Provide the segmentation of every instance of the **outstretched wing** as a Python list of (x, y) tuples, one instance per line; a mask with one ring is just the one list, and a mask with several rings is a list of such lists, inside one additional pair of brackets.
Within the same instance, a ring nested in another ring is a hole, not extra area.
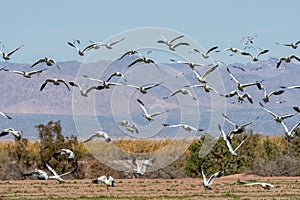
[(222, 176), (223, 174), (224, 176), (224, 170), (220, 171), (219, 171), (215, 173), (209, 178), (208, 183), (208, 184), (212, 184), (215, 178), (218, 178)]
[(138, 101), (141, 108), (142, 108), (144, 113), (147, 114), (148, 114), (147, 110), (146, 110), (143, 102), (139, 99), (136, 100)]

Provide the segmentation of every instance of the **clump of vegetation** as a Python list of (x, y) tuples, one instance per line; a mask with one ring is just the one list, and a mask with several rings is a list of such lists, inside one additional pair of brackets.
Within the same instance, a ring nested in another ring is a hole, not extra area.
[[(208, 134), (201, 136), (200, 139), (194, 140), (186, 151), (176, 161), (165, 167), (154, 172), (145, 174), (147, 178), (172, 178), (195, 177), (199, 176), (198, 168), (201, 166), (207, 174), (211, 174), (224, 168), (226, 174), (247, 173), (251, 173), (264, 176), (291, 176), (300, 175), (300, 133), (298, 128), (295, 138), (289, 141), (283, 136), (265, 136), (251, 132), (242, 134), (233, 138), (233, 146), (235, 147), (240, 143), (244, 136), (248, 137), (242, 146), (238, 151), (238, 156), (234, 156), (230, 154), (224, 141), (220, 138), (214, 138)], [(23, 139), (18, 142), (0, 142), (0, 179), (23, 179), (22, 174), (36, 168), (41, 169), (46, 169), (45, 163), (49, 163), (58, 173), (62, 173), (76, 169), (78, 170), (72, 176), (78, 179), (89, 178), (93, 178), (103, 175), (111, 175), (115, 178), (125, 178), (132, 177), (132, 174), (114, 169), (98, 160), (86, 149), (84, 144), (75, 137), (64, 137), (59, 120), (56, 122), (50, 121), (46, 125), (40, 124), (35, 127), (38, 129), (40, 141), (33, 142)], [(142, 139), (138, 140), (122, 139), (118, 139), (109, 144), (103, 143), (91, 142), (90, 147), (94, 145), (103, 147), (103, 151), (110, 151), (110, 148), (105, 148), (105, 145), (115, 145), (126, 152), (131, 153), (149, 153), (163, 151), (172, 151), (167, 147), (171, 144), (186, 144), (186, 140), (178, 141), (174, 141), (170, 139), (160, 140), (150, 140)], [(70, 149), (75, 153), (75, 160), (68, 160), (66, 155), (57, 156), (55, 153), (63, 148)]]

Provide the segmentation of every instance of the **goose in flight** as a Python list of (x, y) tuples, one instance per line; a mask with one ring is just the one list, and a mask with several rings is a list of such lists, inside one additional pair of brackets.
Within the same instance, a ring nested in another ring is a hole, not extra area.
[(167, 40), (164, 36), (160, 35), (162, 38), (162, 40), (158, 40), (157, 43), (159, 43), (164, 44), (168, 46), (169, 50), (174, 51), (175, 51), (175, 48), (181, 45), (187, 46), (191, 45), (189, 43), (185, 42), (180, 42), (176, 44), (172, 43), (176, 41), (174, 40), (177, 40), (184, 37), (184, 35), (181, 35), (172, 39), (173, 40)]
[(300, 84), (299, 86), (297, 85), (293, 86), (281, 86), (281, 88), (286, 89), (300, 89)]
[(54, 179), (60, 182), (60, 183), (64, 183), (65, 182), (63, 178), (62, 177), (70, 174), (75, 172), (77, 169), (75, 169), (66, 173), (59, 175), (58, 174), (50, 165), (46, 163), (46, 167), (50, 170), (48, 171), (51, 171), (53, 175), (48, 177), (50, 179)]
[(18, 130), (20, 131), (15, 130), (12, 128), (6, 128), (8, 129), (4, 129), (0, 134), (0, 137), (5, 136), (9, 134), (12, 134), (17, 142), (21, 140), (22, 136), (22, 130)]
[(123, 73), (117, 71), (113, 73), (112, 73), (106, 81), (108, 81), (109, 82), (112, 78), (113, 77), (115, 76), (122, 77), (125, 82), (127, 82), (127, 80), (124, 75)]
[[(124, 84), (117, 83), (111, 82), (108, 81), (114, 76), (117, 76), (112, 74), (106, 81), (98, 79), (87, 77), (89, 76), (85, 75), (82, 76), (90, 80), (102, 83), (103, 88), (108, 89), (111, 87), (109, 86), (123, 86)], [(123, 74), (121, 73), (118, 75), (120, 76)], [(119, 73), (118, 71), (117, 73)]]
[(256, 36), (246, 36), (241, 39), (241, 41), (242, 43), (245, 39), (246, 40), (245, 44), (247, 47), (249, 43), (252, 44), (254, 43), (254, 39), (258, 36), (254, 35)]
[(217, 94), (221, 96), (225, 96), (224, 95), (220, 93), (214, 88), (206, 83), (201, 83), (203, 84), (191, 85), (187, 85), (183, 87), (193, 87), (191, 88), (196, 87), (201, 87), (203, 88), (205, 92), (210, 93), (208, 92), (213, 91)]
[(48, 180), (49, 176), (48, 175), (45, 171), (38, 169), (36, 169), (31, 172), (23, 174), (23, 176), (37, 176), (38, 180)]
[(247, 93), (242, 94), (238, 93), (238, 91), (236, 90), (234, 90), (225, 95), (220, 95), (225, 97), (227, 98), (234, 97), (232, 96), (237, 96), (238, 103), (243, 103), (245, 98), (247, 98), (248, 101), (252, 104), (253, 104), (253, 101), (251, 95)]
[(93, 135), (92, 135), (82, 143), (86, 143), (90, 141), (94, 138), (104, 138), (106, 142), (110, 142), (111, 140), (111, 139), (106, 132), (99, 131), (95, 131)]
[(227, 66), (227, 71), (232, 79), (237, 83), (237, 88), (241, 91), (243, 92), (245, 87), (253, 86), (256, 85), (260, 90), (260, 85), (257, 84), (259, 84), (263, 81), (258, 82), (256, 81), (257, 82), (243, 83), (245, 84), (240, 83), (237, 79), (231, 72), (229, 68)]
[(112, 176), (109, 176), (108, 178), (105, 176), (101, 176), (92, 181), (92, 183), (99, 184), (101, 184), (102, 183), (106, 185), (108, 191), (109, 187), (114, 187), (114, 184), (115, 182)]
[(276, 188), (280, 187), (280, 186), (269, 184), (271, 183), (258, 182), (255, 182), (251, 183), (247, 183), (243, 185), (248, 186), (258, 185), (265, 189), (270, 190), (272, 188)]
[[(216, 52), (231, 51), (233, 53), (242, 53), (243, 51), (237, 48), (233, 47), (229, 47), (227, 48), (226, 48), (222, 50), (217, 50)], [(230, 54), (230, 56), (233, 56), (235, 54)]]
[(202, 180), (203, 186), (207, 189), (212, 190), (211, 184), (212, 185), (213, 183), (215, 178), (218, 178), (224, 175), (224, 170), (219, 171), (215, 173), (207, 180), (205, 175), (201, 166), (199, 168), (199, 172), (200, 172), (203, 178), (203, 182)]
[(147, 167), (148, 167), (152, 166), (156, 158), (154, 157), (148, 160), (143, 161), (140, 165), (135, 157), (133, 155), (132, 160), (132, 165), (136, 168), (133, 171), (134, 174), (143, 176), (144, 175), (145, 175)]
[(206, 71), (205, 72), (202, 77), (200, 74), (200, 73), (197, 72), (195, 68), (193, 71), (196, 76), (196, 79), (201, 83), (206, 83), (206, 76), (214, 71), (218, 66), (219, 65), (216, 65), (212, 67)]
[(87, 46), (81, 50), (78, 46), (75, 45), (75, 42), (71, 43), (72, 42), (67, 42), (67, 44), (71, 46), (77, 50), (79, 55), (82, 56), (84, 56), (84, 53), (89, 50), (93, 48), (96, 49), (94, 48), (98, 48), (94, 45), (96, 44), (92, 44)]
[(62, 83), (66, 86), (69, 91), (70, 91), (70, 89), (67, 83), (62, 79), (58, 79), (54, 78), (54, 79), (49, 78), (45, 80), (40, 89), (40, 91), (42, 91), (48, 83), (52, 83), (54, 85), (60, 85), (60, 83)]
[(22, 71), (11, 70), (3, 69), (2, 70), (15, 73), (18, 74), (19, 74), (26, 78), (31, 78), (31, 76), (36, 74), (37, 75), (41, 75), (39, 74), (46, 70), (46, 69), (39, 70), (35, 70), (27, 72), (22, 70)]
[(268, 53), (269, 50), (264, 50), (260, 52), (256, 55), (257, 56), (250, 54), (252, 53), (246, 52), (241, 52), (242, 55), (249, 56), (251, 57), (253, 62), (255, 62), (259, 60), (258, 58), (260, 55)]
[(74, 82), (69, 82), (70, 85), (74, 87), (77, 87), (79, 90), (81, 95), (85, 97), (88, 97), (88, 93), (93, 90), (101, 90), (105, 88), (102, 86), (97, 85), (93, 85), (89, 87), (85, 90), (83, 90), (81, 86), (78, 84)]
[(283, 61), (286, 63), (290, 63), (292, 60), (293, 59), (298, 60), (296, 61), (300, 62), (300, 58), (294, 55), (290, 55), (292, 56), (285, 57), (281, 57), (277, 63), (276, 68), (278, 69)]
[(42, 58), (37, 61), (32, 65), (31, 64), (31, 68), (35, 66), (40, 63), (46, 63), (47, 66), (51, 66), (55, 64), (56, 64), (56, 66), (60, 71), (60, 67), (57, 65), (55, 60), (50, 58), (44, 57), (46, 58)]
[(126, 84), (125, 86), (131, 87), (136, 89), (140, 91), (142, 94), (146, 94), (149, 89), (156, 87), (162, 84), (164, 82), (159, 82), (161, 83), (156, 83), (144, 86), (138, 86), (130, 85)]
[(142, 57), (135, 59), (132, 63), (127, 66), (130, 67), (136, 64), (137, 63), (142, 62), (148, 64), (154, 64), (157, 68), (158, 66), (155, 62), (155, 61), (149, 58), (142, 56)]
[(293, 127), (289, 130), (286, 125), (284, 121), (281, 122), (281, 123), (284, 128), (284, 132), (287, 137), (289, 138), (293, 138), (294, 137), (294, 133), (293, 133), (296, 128), (300, 125), (300, 122), (299, 122), (295, 125), (293, 126), (295, 127)]
[(286, 119), (292, 117), (297, 114), (297, 112), (292, 114), (289, 114), (281, 116), (278, 115), (264, 107), (264, 105), (259, 102), (259, 105), (267, 112), (272, 115), (275, 119), (276, 123), (282, 123), (284, 119)]
[(200, 67), (206, 66), (203, 64), (195, 63), (184, 61), (179, 61), (172, 59), (170, 59), (170, 61), (178, 63), (188, 65), (193, 71), (194, 69), (194, 68), (199, 66)]
[(194, 49), (194, 52), (201, 54), (201, 56), (205, 59), (209, 58), (209, 53), (217, 49), (218, 47), (219, 46), (215, 46), (211, 48), (207, 51), (206, 52), (202, 52), (197, 49)]
[(194, 131), (198, 132), (196, 131), (203, 131), (203, 129), (198, 129), (192, 126), (185, 124), (172, 124), (174, 125), (168, 124), (161, 124), (165, 127), (170, 127), (172, 128), (177, 127), (181, 127), (187, 132)]
[(75, 156), (75, 155), (73, 151), (69, 149), (62, 149), (60, 150), (54, 154), (56, 156), (68, 154), (68, 157), (67, 158), (69, 161), (74, 160)]
[(156, 115), (160, 115), (166, 112), (156, 112), (151, 114), (149, 113), (148, 112), (145, 107), (143, 102), (139, 99), (136, 100), (138, 101), (140, 106), (142, 109), (144, 113), (143, 116), (150, 122), (154, 120), (153, 117), (158, 116)]
[(244, 132), (245, 131), (245, 127), (251, 124), (256, 121), (259, 117), (258, 116), (254, 119), (253, 120), (248, 122), (241, 125), (239, 125), (234, 122), (230, 119), (223, 113), (222, 114), (222, 115), (225, 119), (227, 121), (234, 126), (236, 127), (228, 133), (227, 137), (231, 139), (232, 139), (235, 134), (240, 134)]
[(294, 49), (295, 49), (299, 46), (297, 45), (300, 44), (300, 41), (298, 41), (294, 43), (275, 43), (278, 45), (289, 46), (293, 48)]
[(6, 118), (7, 119), (11, 119), (13, 118), (8, 115), (0, 111), (0, 115)]
[(122, 38), (116, 41), (109, 43), (94, 42), (90, 40), (91, 43), (93, 43), (93, 45), (99, 45), (98, 49), (100, 46), (104, 46), (108, 49), (112, 49), (113, 46), (122, 41), (126, 38), (125, 37), (123, 38)]
[(0, 51), (1, 55), (2, 53), (2, 58), (5, 60), (10, 60), (10, 56), (17, 51), (22, 47), (25, 45), (23, 45), (19, 46), (19, 47), (14, 49), (7, 53)]
[(269, 93), (268, 94), (265, 87), (264, 87), (260, 84), (258, 84), (258, 87), (262, 89), (264, 92), (263, 102), (264, 101), (266, 103), (270, 101), (270, 97), (273, 95), (280, 95), (284, 93), (284, 90), (275, 90)]
[(227, 136), (219, 124), (218, 123), (218, 127), (222, 135), (223, 139), (226, 143), (226, 145), (229, 151), (233, 156), (237, 156), (237, 153), (236, 153), (239, 148), (241, 147), (244, 142), (246, 138), (246, 135), (243, 139), (238, 146), (234, 149), (233, 150), (232, 143), (232, 142), (230, 138), (228, 137)]
[(174, 91), (168, 96), (163, 98), (164, 99), (166, 99), (180, 93), (184, 95), (188, 95), (192, 97), (194, 101), (195, 99), (196, 101), (196, 99), (189, 90), (188, 90), (184, 88), (179, 88), (181, 89), (177, 89)]
[(118, 60), (120, 60), (126, 56), (128, 55), (129, 56), (133, 56), (131, 55), (138, 54), (140, 58), (141, 57), (142, 57), (141, 53), (138, 52), (138, 51), (131, 49), (133, 50), (130, 50), (124, 53)]
[(139, 132), (136, 126), (134, 125), (136, 124), (130, 124), (128, 120), (124, 120), (119, 122), (118, 121), (118, 125), (125, 127), (125, 129), (131, 132), (131, 133), (135, 133), (138, 134)]

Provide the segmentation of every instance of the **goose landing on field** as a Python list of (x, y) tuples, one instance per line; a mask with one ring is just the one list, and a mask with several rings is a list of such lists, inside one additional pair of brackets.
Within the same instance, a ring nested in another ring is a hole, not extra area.
[(201, 166), (199, 168), (199, 172), (200, 172), (203, 178), (203, 182), (202, 180), (203, 186), (207, 189), (212, 190), (211, 184), (212, 185), (215, 178), (218, 178), (222, 176), (223, 174), (224, 176), (224, 170), (220, 171), (219, 171), (215, 173), (207, 180), (205, 175)]
[(133, 156), (132, 161), (132, 165), (136, 168), (132, 170), (135, 175), (141, 175), (141, 176), (145, 175), (147, 167), (148, 167), (152, 166), (156, 158), (155, 157), (148, 160), (143, 161), (141, 164), (139, 164), (135, 156), (134, 158)]
[(108, 191), (109, 189), (109, 187), (114, 187), (114, 185), (115, 181), (114, 181), (113, 177), (109, 176), (108, 178), (105, 176), (101, 176), (96, 179), (92, 181), (92, 183), (99, 184), (104, 183), (106, 185), (107, 189)]
[(258, 185), (267, 190), (270, 190), (272, 188), (277, 188), (281, 186), (274, 185), (267, 183), (259, 182), (255, 182), (253, 183), (249, 183), (245, 184), (245, 186), (249, 186)]

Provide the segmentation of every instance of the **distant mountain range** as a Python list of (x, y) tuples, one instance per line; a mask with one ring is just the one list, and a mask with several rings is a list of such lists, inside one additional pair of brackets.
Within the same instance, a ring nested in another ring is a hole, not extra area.
[[(151, 76), (145, 69), (144, 73), (134, 73), (134, 67), (128, 69), (128, 64), (132, 61), (132, 57), (119, 61), (100, 61), (96, 63), (83, 64), (77, 61), (57, 62), (61, 69), (60, 71), (55, 67), (49, 67), (42, 65), (30, 69), (30, 64), (24, 63), (0, 62), (0, 67), (4, 67), (11, 70), (23, 70), (27, 71), (37, 69), (50, 68), (38, 75), (28, 79), (17, 74), (4, 71), (0, 71), (0, 89), (1, 93), (0, 98), (0, 111), (7, 113), (26, 114), (47, 114), (72, 115), (73, 111), (72, 105), (76, 105), (77, 101), (82, 101), (85, 97), (80, 96), (76, 88), (71, 88), (71, 93), (62, 85), (59, 86), (47, 85), (43, 91), (40, 91), (41, 84), (48, 78), (61, 78), (67, 81), (83, 81), (82, 77), (83, 73), (94, 78), (101, 78), (106, 79), (111, 72), (118, 71), (124, 72), (128, 80), (127, 84), (136, 84), (143, 83)], [(286, 68), (276, 69), (276, 59), (271, 59), (246, 64), (236, 63), (228, 65), (232, 73), (242, 82), (262, 81), (263, 86), (270, 92), (283, 86), (287, 86), (300, 84), (300, 65), (293, 63), (286, 64)], [(162, 99), (170, 94), (171, 89), (164, 87), (156, 87), (153, 91), (148, 93), (147, 98), (136, 90), (136, 93), (126, 96), (118, 95), (112, 85), (111, 90), (95, 91), (95, 112), (100, 115), (112, 116), (115, 111), (112, 108), (112, 95), (121, 103), (118, 106), (126, 105), (128, 109), (136, 114), (141, 114), (141, 110), (137, 103), (135, 98), (143, 98), (144, 103), (150, 107), (154, 103), (168, 110), (180, 109), (176, 98)], [(250, 93), (254, 101), (254, 105), (247, 102), (242, 104), (236, 103), (236, 98), (233, 97), (226, 100), (226, 110), (233, 115), (232, 118), (239, 122), (245, 122), (238, 116), (242, 113), (248, 119), (253, 119), (256, 113), (264, 116), (260, 117), (272, 122), (272, 117), (267, 114), (259, 107), (258, 102), (262, 100), (263, 91), (259, 91), (255, 86), (244, 90)], [(271, 97), (271, 102), (264, 105), (268, 108), (279, 114), (285, 114), (293, 112), (292, 106), (300, 106), (300, 90), (294, 89), (284, 91), (283, 95)], [(208, 84), (225, 93), (237, 88), (235, 82), (231, 80), (225, 66), (220, 64), (217, 70), (207, 77)], [(174, 87), (178, 85), (182, 87), (187, 83), (192, 84), (199, 84), (195, 78), (193, 73), (189, 67), (185, 65), (171, 62), (163, 64), (179, 72), (184, 72), (177, 78), (173, 78), (177, 81)], [(196, 88), (194, 91), (197, 97), (197, 101), (200, 106), (202, 113), (211, 111), (211, 97), (201, 88)], [(191, 115), (194, 107), (197, 103), (192, 103), (187, 106)], [(82, 82), (86, 86), (97, 83), (86, 80)], [(84, 105), (81, 106), (80, 113), (89, 115), (85, 110)], [(217, 107), (224, 107), (224, 102), (221, 101)], [(117, 77), (112, 81), (125, 81)], [(181, 85), (180, 81), (183, 77), (186, 81)], [(202, 74), (205, 70), (199, 67), (199, 70)], [(102, 78), (96, 75), (103, 74)], [(252, 114), (247, 116), (250, 110)], [(164, 84), (169, 80), (166, 78)], [(92, 97), (94, 92), (90, 92)], [(261, 127), (265, 124), (261, 122)]]

